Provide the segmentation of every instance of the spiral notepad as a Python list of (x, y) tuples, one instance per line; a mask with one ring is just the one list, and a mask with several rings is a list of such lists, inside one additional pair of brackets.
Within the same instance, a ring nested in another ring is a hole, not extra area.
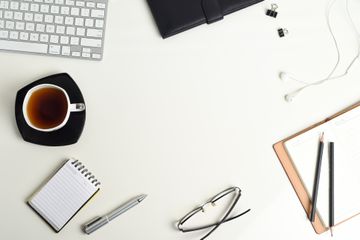
[(51, 178), (46, 184), (29, 199), (28, 203), (52, 228), (58, 233), (83, 206), (98, 192), (100, 183), (90, 171), (80, 162), (74, 159), (69, 159)]

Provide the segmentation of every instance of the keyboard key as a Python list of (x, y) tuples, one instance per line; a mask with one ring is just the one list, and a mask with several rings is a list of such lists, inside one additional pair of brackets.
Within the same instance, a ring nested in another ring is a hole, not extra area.
[(60, 11), (60, 7), (55, 5), (53, 6), (51, 6), (50, 12), (53, 14), (58, 14)]
[(37, 22), (42, 22), (43, 20), (43, 14), (34, 14), (34, 21)]
[(90, 56), (90, 53), (82, 53), (82, 57), (89, 58), (90, 58), (91, 54)]
[(52, 15), (45, 15), (44, 20), (46, 23), (53, 23), (54, 19), (54, 16)]
[(31, 33), (30, 36), (30, 41), (38, 41), (39, 39), (39, 34), (35, 33)]
[(65, 17), (65, 24), (68, 25), (73, 25), (74, 21), (74, 18), (72, 17)]
[(79, 45), (80, 39), (77, 37), (71, 37), (70, 44), (73, 45)]
[(59, 43), (59, 36), (57, 35), (51, 35), (50, 38), (50, 42), (53, 43)]
[(101, 55), (99, 54), (92, 54), (92, 58), (97, 59), (101, 59)]
[(63, 46), (62, 49), (62, 55), (69, 56), (70, 56), (70, 47), (68, 46)]
[(4, 20), (0, 20), (0, 29), (5, 28), (5, 24)]
[(82, 18), (75, 18), (75, 25), (78, 26), (83, 26), (84, 24), (84, 19)]
[(9, 7), (9, 2), (7, 1), (0, 1), (0, 9), (8, 9)]
[(72, 52), (72, 56), (76, 57), (80, 57), (80, 55), (81, 57), (80, 52)]
[(89, 2), (89, 0), (86, 4), (87, 7), (94, 8), (95, 7), (95, 3), (93, 2)]
[(18, 37), (22, 40), (28, 40), (29, 38), (29, 33), (25, 32), (20, 32), (20, 36), (19, 34), (20, 37)]
[(55, 23), (58, 24), (63, 24), (63, 16), (55, 16)]
[(69, 44), (69, 37), (67, 36), (61, 36), (60, 39), (60, 43), (63, 44)]
[(42, 4), (40, 7), (40, 12), (44, 13), (48, 13), (50, 8), (50, 6), (48, 5)]
[(102, 3), (97, 3), (97, 8), (101, 8), (104, 9), (106, 8), (106, 4)]
[(25, 30), (26, 29), (28, 31), (34, 31), (35, 29), (35, 24), (33, 23), (29, 22), (27, 23), (26, 24)]
[(15, 23), (12, 21), (6, 21), (5, 28), (8, 29), (14, 29), (15, 27)]
[(33, 21), (33, 13), (25, 13), (24, 16), (24, 20), (27, 21)]
[(90, 10), (85, 8), (84, 8), (82, 9), (81, 10), (81, 16), (86, 17), (90, 16)]
[[(0, 40), (0, 43), (1, 49), (7, 50), (24, 51), (29, 51), (30, 48), (31, 50), (31, 52), (39, 53), (43, 53), (43, 54), (47, 53), (47, 48), (49, 47), (45, 44), (34, 43), (22, 42), (9, 41), (5, 40)], [(1, 31), (0, 33), (0, 38), (1, 36)]]
[(19, 32), (13, 31), (11, 31), (9, 35), (9, 38), (15, 40), (17, 40), (19, 37)]
[(103, 34), (103, 31), (99, 29), (87, 29), (87, 36), (90, 37), (94, 37), (101, 38)]
[(10, 9), (14, 10), (18, 10), (19, 8), (19, 2), (13, 1), (11, 2), (10, 3)]
[(23, 22), (16, 22), (16, 24), (15, 28), (18, 30), (24, 30), (25, 28), (25, 23)]
[(93, 47), (101, 47), (101, 45), (102, 41), (98, 39), (97, 39), (81, 38), (81, 44), (82, 46)]
[(46, 32), (49, 33), (54, 33), (55, 31), (55, 25), (48, 25), (50, 24), (46, 25)]
[(75, 28), (73, 27), (67, 27), (66, 30), (66, 34), (69, 35), (75, 35)]
[(76, 6), (81, 7), (85, 7), (85, 2), (83, 1), (76, 1)]
[(55, 0), (55, 3), (61, 5), (63, 5), (64, 4), (64, 0)]
[(0, 38), (8, 38), (9, 34), (9, 32), (5, 30), (0, 30)]
[(56, 29), (56, 33), (59, 34), (64, 34), (65, 32), (65, 26), (57, 26)]
[(20, 22), (23, 18), (23, 13), (21, 12), (15, 12), (14, 15), (14, 19), (16, 20), (20, 20)]
[(13, 12), (11, 11), (5, 11), (4, 14), (4, 18), (7, 19), (12, 19), (13, 17)]
[(49, 48), (49, 53), (52, 54), (57, 54), (55, 55), (60, 54), (60, 46), (58, 45), (50, 45)]
[(77, 30), (76, 35), (81, 36), (85, 36), (85, 30), (86, 32), (85, 28), (77, 28)]
[(99, 28), (103, 28), (104, 26), (104, 21), (102, 20), (96, 20), (95, 23), (95, 27)]
[(40, 41), (43, 42), (48, 42), (49, 39), (49, 35), (45, 34), (40, 34)]
[(105, 11), (103, 10), (99, 10), (95, 9), (91, 11), (91, 17), (96, 18), (104, 18), (105, 14)]
[(39, 4), (34, 4), (34, 3), (30, 5), (30, 11), (35, 12), (39, 12)]
[(80, 12), (80, 9), (75, 7), (71, 8), (71, 15), (75, 16), (79, 16)]
[(83, 47), (82, 52), (88, 53), (91, 53), (91, 49), (89, 48), (84, 48)]
[(43, 24), (36, 24), (36, 31), (39, 32), (45, 32), (45, 25)]
[(28, 11), (29, 9), (29, 3), (23, 2), (20, 4), (20, 10), (24, 11)]
[(70, 12), (70, 8), (68, 7), (61, 7), (61, 14), (66, 15), (68, 15)]
[(65, 4), (67, 5), (74, 6), (75, 4), (74, 0), (66, 0)]
[(92, 19), (86, 19), (85, 22), (85, 26), (89, 27), (93, 27), (94, 25), (94, 20)]

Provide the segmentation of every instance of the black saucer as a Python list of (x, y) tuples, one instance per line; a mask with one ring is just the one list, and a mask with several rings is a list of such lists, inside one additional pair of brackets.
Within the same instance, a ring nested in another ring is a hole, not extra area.
[(23, 101), (27, 92), (33, 87), (40, 84), (53, 84), (63, 88), (68, 94), (71, 103), (86, 103), (79, 88), (72, 78), (66, 73), (62, 73), (43, 78), (32, 83), (26, 86), (17, 92), (15, 107), (15, 114), (17, 125), (21, 135), (25, 141), (37, 144), (49, 146), (62, 146), (76, 143), (80, 137), (84, 127), (86, 116), (86, 110), (81, 112), (71, 112), (69, 119), (65, 126), (53, 132), (40, 132), (28, 126), (24, 118), (22, 110), (23, 105)]

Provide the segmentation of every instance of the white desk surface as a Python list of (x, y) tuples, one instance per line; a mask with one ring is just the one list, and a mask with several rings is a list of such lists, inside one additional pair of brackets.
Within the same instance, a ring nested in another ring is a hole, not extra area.
[[(347, 77), (308, 90), (300, 95), (290, 104), (283, 100), (284, 94), (296, 88), (296, 83), (284, 83), (277, 78), (279, 71), (285, 70), (304, 78), (317, 79), (326, 75), (336, 60), (335, 50), (326, 26), (324, 11), (327, 0), (277, 1), (279, 16), (275, 19), (265, 16), (264, 11), (272, 2), (267, 1), (225, 17), (223, 21), (198, 27), (166, 40), (160, 37), (145, 0), (110, 0), (106, 34), (104, 61), (96, 62), (0, 52), (1, 79), (0, 84), (0, 142), (1, 224), (0, 239), (122, 239), (141, 240), (198, 239), (193, 235), (178, 233), (172, 224), (190, 210), (214, 194), (230, 186), (238, 186), (244, 191), (239, 205), (240, 209), (251, 208), (252, 212), (236, 221), (221, 226), (209, 239), (330, 239), (328, 233), (319, 236), (315, 234), (272, 148), (273, 143), (360, 100), (360, 66), (358, 61)], [(83, 135), (77, 144), (65, 147), (44, 147), (24, 142), (19, 135), (14, 118), (14, 102), (17, 89), (39, 78), (59, 72), (68, 72), (82, 89), (87, 105), (87, 119)], [(103, 183), (100, 194), (67, 225), (59, 234), (55, 234), (25, 203), (31, 194), (65, 158), (70, 156), (81, 159)], [(107, 226), (89, 236), (81, 233), (80, 225), (98, 215), (103, 214), (141, 192), (149, 195), (146, 200)], [(343, 7), (336, 7), (332, 18), (343, 56), (341, 66), (341, 71), (356, 52), (356, 44), (346, 24)], [(335, 239), (359, 239), (360, 216), (335, 229)], [(286, 27), (291, 33), (281, 40), (277, 35), (277, 27)], [(360, 3), (350, 0), (353, 14), (359, 11)], [(358, 13), (356, 23), (360, 23)]]

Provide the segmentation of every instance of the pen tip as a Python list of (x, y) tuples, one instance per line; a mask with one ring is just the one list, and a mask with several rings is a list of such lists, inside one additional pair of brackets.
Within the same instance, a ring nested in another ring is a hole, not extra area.
[(320, 136), (320, 141), (323, 142), (324, 138), (324, 132), (322, 132)]
[(330, 229), (331, 237), (333, 237), (333, 230), (331, 226)]
[(143, 194), (139, 196), (138, 199), (139, 202), (143, 201), (147, 196), (146, 194)]

